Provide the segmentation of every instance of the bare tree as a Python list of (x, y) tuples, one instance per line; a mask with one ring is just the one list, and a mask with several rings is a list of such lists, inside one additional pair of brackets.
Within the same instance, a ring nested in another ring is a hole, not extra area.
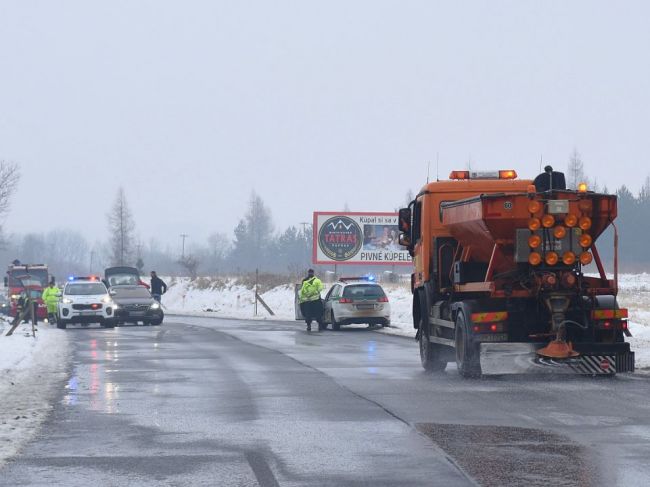
[[(2, 160), (0, 163), (0, 218), (4, 217), (8, 212), (10, 207), (10, 200), (16, 189), (20, 178), (19, 166), (15, 163)], [(3, 240), (2, 235), (3, 231), (2, 226), (0, 226), (0, 239)]]
[(413, 191), (410, 189), (407, 190), (405, 197), (405, 206), (408, 206), (415, 198)]
[(584, 164), (578, 151), (574, 148), (573, 152), (571, 153), (567, 169), (567, 177), (568, 175), (567, 186), (570, 189), (577, 189), (578, 184), (582, 182), (587, 182), (584, 171)]
[(185, 270), (191, 279), (196, 279), (198, 274), (197, 272), (199, 264), (198, 260), (192, 256), (184, 256), (178, 260), (178, 264)]
[(133, 217), (127, 202), (123, 188), (119, 188), (114, 204), (108, 216), (108, 224), (110, 236), (110, 258), (113, 265), (126, 265), (132, 263), (133, 259), (135, 241), (134, 236), (135, 225)]

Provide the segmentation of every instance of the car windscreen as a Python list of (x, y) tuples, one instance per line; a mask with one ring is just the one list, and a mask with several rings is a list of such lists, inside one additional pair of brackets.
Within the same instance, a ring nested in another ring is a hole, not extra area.
[(116, 298), (151, 298), (151, 295), (147, 289), (142, 287), (138, 287), (136, 288), (129, 288), (123, 289), (117, 288), (113, 288), (114, 296)]
[(361, 284), (359, 285), (354, 285), (346, 286), (343, 292), (343, 297), (355, 300), (368, 299), (377, 299), (385, 297), (384, 291), (380, 286), (376, 285)]
[(109, 286), (130, 285), (137, 285), (139, 280), (138, 277), (132, 274), (116, 274), (108, 277)]
[(78, 284), (68, 284), (65, 290), (65, 294), (72, 295), (98, 295), (107, 294), (106, 287), (101, 283), (80, 283)]

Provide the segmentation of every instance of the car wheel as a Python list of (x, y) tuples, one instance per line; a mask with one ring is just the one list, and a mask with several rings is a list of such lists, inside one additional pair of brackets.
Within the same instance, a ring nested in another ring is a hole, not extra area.
[(339, 331), (340, 329), (341, 324), (337, 321), (333, 311), (332, 312), (331, 317), (332, 329), (335, 331)]
[(58, 329), (66, 329), (66, 322), (65, 322), (61, 320), (57, 320), (57, 321), (56, 325)]
[(154, 320), (150, 322), (149, 323), (149, 324), (154, 326), (158, 326), (162, 324), (162, 320)]

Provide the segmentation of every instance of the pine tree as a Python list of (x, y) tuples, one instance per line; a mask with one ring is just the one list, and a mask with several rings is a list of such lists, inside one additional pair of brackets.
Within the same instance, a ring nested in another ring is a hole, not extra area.
[(120, 186), (114, 204), (108, 216), (108, 226), (110, 234), (110, 259), (112, 264), (121, 266), (131, 264), (133, 260), (134, 248), (134, 237), (135, 225), (133, 217), (127, 202), (124, 190)]
[(578, 184), (582, 182), (586, 182), (584, 171), (584, 164), (578, 151), (574, 148), (573, 152), (571, 153), (567, 169), (567, 189), (577, 189)]
[(235, 237), (233, 252), (233, 256), (237, 265), (243, 269), (251, 270), (259, 268), (271, 258), (270, 251), (273, 241), (273, 226), (271, 212), (264, 203), (260, 196), (253, 191), (249, 200), (247, 213), (240, 221), (234, 231)]

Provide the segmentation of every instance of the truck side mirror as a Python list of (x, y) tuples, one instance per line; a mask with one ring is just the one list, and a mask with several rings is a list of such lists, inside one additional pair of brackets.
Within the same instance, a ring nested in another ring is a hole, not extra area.
[(411, 245), (411, 240), (410, 235), (404, 233), (400, 233), (399, 238), (399, 244), (402, 246), (406, 247), (410, 247)]
[(399, 210), (398, 223), (400, 232), (407, 233), (405, 234), (410, 234), (411, 226), (411, 208), (403, 208)]
[(8, 278), (6, 275), (4, 278), (4, 287), (8, 287)]

